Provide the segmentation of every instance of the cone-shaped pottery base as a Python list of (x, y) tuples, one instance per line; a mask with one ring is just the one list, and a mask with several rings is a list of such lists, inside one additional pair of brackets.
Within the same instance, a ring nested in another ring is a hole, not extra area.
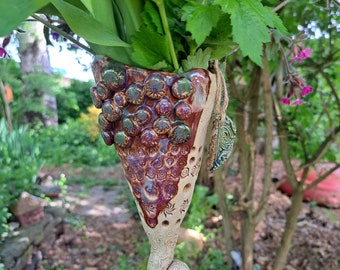
[(181, 74), (154, 71), (141, 69), (110, 62), (109, 58), (97, 57), (93, 63), (93, 71), (97, 85), (91, 88), (91, 94), (94, 105), (102, 110), (99, 116), (99, 122), (105, 142), (109, 145), (114, 144), (121, 161), (132, 193), (135, 198), (144, 229), (151, 244), (151, 250), (148, 263), (148, 270), (183, 269), (189, 269), (185, 264), (173, 259), (181, 222), (182, 222), (190, 204), (195, 184), (201, 164), (207, 130), (214, 105), (216, 89), (216, 79), (214, 75), (203, 69), (194, 69), (188, 72)]

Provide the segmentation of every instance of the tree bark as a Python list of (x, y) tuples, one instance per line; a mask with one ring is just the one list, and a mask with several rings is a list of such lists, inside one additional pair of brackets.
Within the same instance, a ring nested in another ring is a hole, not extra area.
[(282, 233), (280, 245), (277, 250), (276, 257), (273, 266), (273, 270), (282, 270), (284, 267), (288, 257), (289, 249), (294, 233), (297, 221), (301, 208), (302, 204), (303, 192), (303, 186), (299, 183), (292, 196), (291, 201), (291, 206), (286, 219), (286, 223), (283, 234)]
[[(19, 41), (19, 51), (21, 63), (20, 63), (22, 75), (36, 73), (40, 74), (51, 75), (51, 66), (46, 44), (43, 34), (43, 25), (36, 22), (28, 22), (23, 27), (25, 31), (24, 33), (18, 33), (17, 37)], [(27, 91), (35, 90), (35, 95), (41, 97), (41, 105), (49, 112), (48, 115), (38, 112), (33, 113), (28, 111), (24, 112), (24, 121), (29, 122), (37, 118), (41, 120), (45, 126), (58, 125), (57, 105), (56, 98), (47, 92), (46, 90), (51, 86), (46, 83), (43, 89), (26, 89), (24, 95), (27, 95)]]
[(248, 216), (246, 217), (242, 227), (242, 270), (252, 270), (253, 268), (253, 247), (255, 231), (256, 224), (254, 224), (252, 215), (247, 214)]
[(218, 207), (221, 214), (223, 218), (222, 222), (223, 226), (224, 239), (225, 241), (226, 247), (225, 249), (228, 256), (227, 262), (230, 269), (232, 267), (233, 263), (231, 256), (231, 252), (233, 249), (232, 227), (231, 222), (231, 212), (226, 202), (226, 192), (224, 184), (224, 178), (223, 174), (225, 171), (224, 166), (221, 166), (214, 171), (214, 180), (215, 192), (217, 193), (218, 197)]

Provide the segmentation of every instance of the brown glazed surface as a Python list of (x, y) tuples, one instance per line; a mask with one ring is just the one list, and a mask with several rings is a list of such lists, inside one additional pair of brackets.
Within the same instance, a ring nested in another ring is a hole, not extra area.
[(154, 228), (157, 224), (158, 215), (167, 207), (171, 199), (175, 197), (178, 191), (178, 185), (183, 170), (187, 164), (188, 155), (193, 146), (200, 117), (208, 95), (210, 81), (207, 70), (195, 69), (182, 74), (178, 74), (147, 70), (111, 63), (108, 58), (96, 57), (92, 67), (97, 85), (91, 88), (91, 95), (94, 105), (102, 110), (98, 120), (101, 127), (104, 140), (108, 145), (114, 144), (122, 162), (127, 180), (138, 203), (143, 212), (144, 218), (149, 227)]

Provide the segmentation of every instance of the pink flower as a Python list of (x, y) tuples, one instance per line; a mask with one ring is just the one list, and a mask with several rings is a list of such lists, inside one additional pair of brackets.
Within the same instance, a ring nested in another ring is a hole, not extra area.
[(0, 47), (0, 58), (7, 58), (5, 57), (9, 56), (5, 49), (2, 47)]
[(282, 101), (280, 102), (286, 105), (290, 105), (290, 98), (281, 98), (280, 100)]
[(297, 99), (290, 105), (293, 106), (297, 106), (301, 104), (305, 103), (305, 101), (301, 99)]
[(304, 86), (301, 90), (301, 94), (302, 96), (306, 96), (307, 95), (313, 91), (313, 88), (310, 86)]
[(292, 61), (299, 62), (299, 63), (308, 58), (309, 58), (313, 51), (312, 49), (307, 49), (309, 48), (301, 50), (297, 55), (296, 55), (290, 60)]
[(9, 57), (9, 56), (6, 50), (5, 51), (5, 47), (9, 44), (11, 37), (12, 36), (8, 36), (4, 38), (1, 46), (0, 47), (0, 58), (4, 58)]

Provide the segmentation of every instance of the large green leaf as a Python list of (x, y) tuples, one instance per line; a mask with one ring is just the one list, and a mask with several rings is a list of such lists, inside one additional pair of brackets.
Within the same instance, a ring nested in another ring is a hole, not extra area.
[(202, 44), (205, 39), (210, 33), (213, 27), (215, 27), (219, 19), (220, 14), (220, 10), (219, 6), (213, 5), (206, 5), (195, 3), (191, 3), (183, 6), (183, 14), (182, 19), (187, 21), (186, 29), (190, 32), (197, 43), (198, 46)]
[(113, 60), (124, 64), (132, 66), (137, 65), (132, 61), (131, 57), (132, 53), (132, 48), (130, 47), (121, 47), (103, 46), (91, 43), (89, 43), (90, 46), (93, 51), (98, 55), (104, 55), (109, 57)]
[(133, 61), (138, 65), (142, 67), (153, 69), (156, 65), (159, 67), (166, 69), (170, 67), (171, 59), (169, 52), (169, 46), (165, 35), (161, 35), (155, 32), (153, 32), (149, 29), (144, 27), (137, 32), (132, 38), (133, 49), (134, 49), (132, 56)]
[(116, 32), (114, 28), (111, 29), (98, 21), (90, 14), (77, 7), (66, 2), (61, 0), (51, 0), (51, 2), (60, 12), (72, 31), (89, 42), (101, 45), (108, 46), (129, 47), (130, 45), (120, 39)]
[(0, 16), (1, 20), (0, 27), (0, 36), (6, 36), (8, 35), (30, 16), (50, 2), (49, 0), (32, 0), (28, 1), (18, 0), (13, 0), (9, 1), (4, 0), (0, 0)]
[(215, 0), (214, 3), (220, 5), (223, 11), (231, 15), (231, 23), (233, 27), (233, 31), (234, 41), (238, 43), (244, 56), (249, 56), (254, 62), (260, 66), (262, 66), (262, 61), (261, 57), (263, 50), (263, 44), (270, 41), (270, 28), (275, 28), (282, 33), (287, 35), (287, 31), (278, 15), (273, 12), (270, 8), (264, 7), (259, 0)]

